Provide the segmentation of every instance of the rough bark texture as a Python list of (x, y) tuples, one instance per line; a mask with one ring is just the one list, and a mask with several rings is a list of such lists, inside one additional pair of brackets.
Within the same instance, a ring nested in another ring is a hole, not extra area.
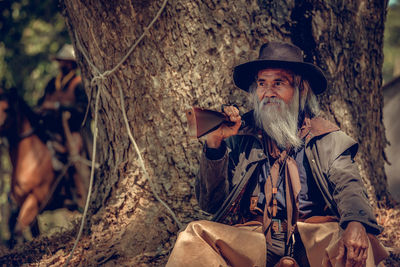
[[(270, 1), (240, 0), (236, 1), (198, 0), (175, 0), (169, 1), (161, 16), (129, 58), (116, 73), (122, 84), (130, 127), (144, 157), (147, 169), (162, 199), (167, 202), (183, 223), (208, 216), (199, 210), (194, 195), (193, 185), (201, 146), (200, 141), (188, 140), (184, 110), (192, 105), (218, 109), (222, 103), (233, 102), (246, 109), (246, 95), (233, 85), (231, 75), (234, 66), (257, 57), (259, 47), (264, 42), (277, 39), (292, 42), (305, 50), (306, 60), (317, 63), (329, 77), (330, 88), (320, 101), (328, 117), (361, 143), (358, 160), (363, 178), (369, 186), (370, 197), (373, 201), (387, 199), (385, 175), (383, 171), (385, 138), (382, 122), (382, 105), (381, 80), (383, 28), (387, 2), (379, 0), (337, 1)], [(90, 228), (91, 235), (81, 243), (71, 264), (96, 265), (106, 262), (131, 265), (147, 264), (157, 266), (163, 265), (175, 240), (178, 228), (163, 206), (155, 200), (138, 162), (136, 153), (128, 138), (122, 116), (118, 90), (115, 80), (109, 77), (105, 80), (105, 90), (101, 93), (99, 115), (99, 151), (101, 170), (96, 176), (91, 205)], [(163, 1), (64, 0), (65, 16), (76, 46), (75, 33), (86, 50), (91, 61), (102, 71), (110, 69), (121, 59), (154, 17)], [(94, 110), (94, 97), (89, 87), (90, 81), (96, 74), (83, 57), (81, 51), (77, 51), (86, 89), (92, 100), (91, 109)]]
[[(334, 1), (337, 5), (322, 5), (322, 0), (320, 5), (314, 5), (312, 20), (312, 36), (308, 43), (316, 42), (316, 49), (313, 54), (317, 62), (330, 77), (330, 89), (322, 98), (321, 102), (326, 110), (329, 118), (334, 121), (346, 132), (360, 143), (359, 155), (357, 158), (362, 176), (368, 188), (370, 198), (379, 202), (374, 204), (389, 204), (391, 199), (388, 195), (386, 179), (383, 166), (384, 162), (383, 151), (386, 145), (386, 141), (382, 121), (383, 95), (381, 90), (382, 82), (381, 72), (383, 61), (383, 42), (384, 20), (386, 16), (386, 1), (356, 1), (348, 2)], [(328, 11), (326, 7), (331, 7)]]

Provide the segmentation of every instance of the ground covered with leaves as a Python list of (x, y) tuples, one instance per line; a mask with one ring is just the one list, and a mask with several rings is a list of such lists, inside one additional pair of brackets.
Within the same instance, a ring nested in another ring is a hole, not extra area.
[[(175, 240), (174, 233), (171, 233), (171, 238), (170, 243), (165, 246), (167, 249), (163, 251), (156, 251), (152, 253), (140, 253), (135, 256), (129, 257), (129, 247), (133, 245), (129, 243), (129, 236), (127, 235), (129, 226), (123, 225), (117, 221), (113, 219), (100, 222), (90, 227), (91, 231), (87, 231), (82, 237), (68, 266), (164, 266), (168, 258), (169, 253)], [(70, 228), (61, 232), (56, 232), (49, 236), (42, 236), (29, 242), (15, 246), (11, 251), (4, 246), (0, 246), (0, 266), (63, 266), (66, 262), (72, 249), (79, 227), (79, 222), (77, 219)], [(385, 229), (383, 233), (378, 237), (390, 253), (390, 256), (381, 266), (400, 266), (400, 208), (395, 209), (382, 209), (377, 212), (377, 217), (378, 221)], [(173, 228), (173, 224), (171, 220), (171, 231)]]
[(400, 266), (400, 207), (388, 209), (380, 209), (377, 213), (377, 217), (378, 223), (384, 227), (384, 231), (378, 237), (382, 243), (388, 250), (391, 256), (384, 262), (385, 266)]

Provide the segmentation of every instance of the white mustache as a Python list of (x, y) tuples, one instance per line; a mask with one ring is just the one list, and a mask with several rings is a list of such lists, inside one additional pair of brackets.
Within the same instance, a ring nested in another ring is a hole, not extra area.
[(262, 107), (263, 106), (271, 103), (276, 103), (282, 105), (286, 103), (282, 100), (277, 98), (265, 97), (266, 98), (262, 99), (260, 103)]

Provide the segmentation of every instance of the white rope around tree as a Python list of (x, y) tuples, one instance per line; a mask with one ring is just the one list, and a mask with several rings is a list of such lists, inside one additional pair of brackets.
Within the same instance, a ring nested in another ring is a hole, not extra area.
[(115, 67), (109, 70), (102, 72), (91, 62), (77, 35), (75, 30), (74, 34), (77, 46), (87, 62), (97, 74), (90, 82), (90, 86), (93, 90), (97, 84), (98, 89), (96, 94), (95, 103), (95, 108), (94, 121), (95, 125), (94, 129), (92, 161), (89, 189), (85, 207), (84, 210), (79, 231), (73, 247), (67, 260), (64, 266), (68, 266), (81, 236), (87, 214), (93, 185), (95, 160), (96, 156), (96, 146), (98, 127), (97, 129), (98, 111), (98, 104), (101, 91), (104, 90), (104, 81), (106, 77), (113, 74), (120, 92), (121, 108), (124, 120), (127, 130), (129, 138), (133, 145), (138, 155), (140, 165), (143, 170), (145, 177), (148, 181), (152, 192), (156, 199), (164, 206), (174, 219), (180, 229), (184, 228), (182, 224), (169, 206), (161, 199), (156, 191), (155, 186), (147, 171), (139, 149), (131, 132), (128, 120), (126, 114), (122, 88), (120, 82), (114, 73), (126, 60), (145, 36), (149, 35), (149, 30), (160, 16), (166, 5), (168, 0), (164, 0), (159, 10), (156, 15), (148, 26), (144, 28), (144, 31), (137, 41), (133, 44), (126, 54)]
[(120, 93), (121, 107), (122, 112), (128, 135), (138, 154), (139, 162), (144, 172), (145, 176), (145, 177), (149, 182), (150, 187), (156, 199), (166, 208), (173, 218), (178, 225), (178, 226), (181, 230), (183, 227), (182, 223), (179, 221), (175, 214), (171, 209), (159, 196), (155, 188), (155, 183), (151, 180), (149, 175), (145, 167), (144, 161), (140, 153), (140, 151), (134, 138), (131, 132), (125, 109), (125, 103), (124, 101), (122, 87), (119, 80), (115, 74), (114, 73), (114, 77), (117, 83), (118, 88)]
[(98, 131), (97, 125), (98, 115), (98, 104), (100, 92), (100, 87), (96, 94), (95, 107), (95, 112), (94, 121), (95, 125), (94, 129), (93, 138), (92, 162), (89, 187), (88, 192), (88, 193), (84, 210), (82, 217), (80, 228), (72, 250), (64, 266), (68, 266), (69, 263), (72, 257), (78, 243), (84, 227), (84, 224), (86, 217), (89, 205), (91, 194), (92, 191), (95, 166), (96, 154), (97, 135)]

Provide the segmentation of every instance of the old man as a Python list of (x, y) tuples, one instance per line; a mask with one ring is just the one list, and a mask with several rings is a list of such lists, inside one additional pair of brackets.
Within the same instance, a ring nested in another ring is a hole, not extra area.
[(225, 106), (224, 111), (234, 125), (223, 125), (207, 135), (196, 185), (196, 194), (201, 208), (214, 214), (214, 221), (199, 221), (190, 223), (179, 236), (166, 266), (335, 266), (362, 266), (375, 264), (372, 249), (376, 244), (374, 236), (383, 230), (378, 226), (354, 159), (357, 151), (357, 143), (340, 130), (337, 126), (319, 117), (319, 108), (316, 96), (327, 89), (327, 81), (322, 71), (314, 64), (303, 62), (302, 50), (292, 44), (279, 42), (270, 42), (261, 46), (258, 59), (235, 67), (233, 77), (236, 86), (248, 92), (254, 109), (241, 117), (235, 106)]

